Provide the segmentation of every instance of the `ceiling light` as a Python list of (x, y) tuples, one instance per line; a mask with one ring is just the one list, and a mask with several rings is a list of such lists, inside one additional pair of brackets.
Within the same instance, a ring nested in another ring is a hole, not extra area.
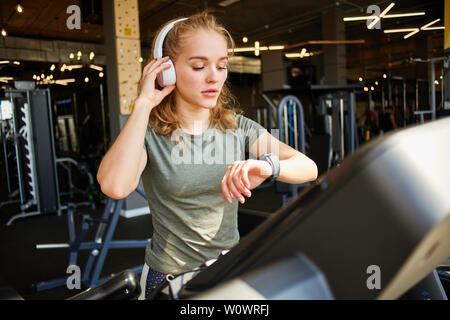
[(414, 12), (416, 13), (412, 13), (396, 14), (386, 15), (382, 18), (396, 18), (405, 17), (414, 16), (425, 15), (425, 12)]
[(370, 91), (374, 91), (374, 87), (372, 85), (370, 89), (372, 90)]
[(8, 64), (11, 62), (8, 60), (2, 60), (4, 61), (0, 61), (0, 64)]
[(404, 36), (404, 39), (406, 39), (419, 32), (421, 30), (417, 28), (417, 29), (408, 34)]
[(104, 73), (102, 72), (101, 73), (100, 71), (99, 76), (101, 79), (104, 75)]
[(285, 57), (290, 58), (299, 58), (300, 56), (300, 54), (298, 53), (287, 53), (286, 52)]
[(361, 82), (363, 81), (363, 78), (361, 77), (360, 76), (358, 80)]
[(255, 41), (255, 56), (259, 56), (260, 51), (259, 49), (260, 45), (259, 41)]
[(234, 48), (234, 50), (232, 49), (227, 50), (230, 52), (251, 52), (255, 50), (255, 48), (253, 47), (243, 47), (241, 48)]
[(435, 85), (439, 85), (439, 81), (437, 80), (434, 81)]
[(89, 82), (89, 78), (87, 77), (86, 76), (84, 80), (87, 84)]
[(378, 85), (379, 84), (378, 81), (375, 81), (375, 85)]
[(439, 21), (441, 20), (439, 19), (437, 19), (425, 25), (420, 28), (422, 30), (432, 30), (445, 29), (445, 27), (444, 26), (436, 27), (429, 27)]
[(74, 53), (70, 53), (69, 57), (71, 60), (74, 59)]
[(302, 48), (301, 52), (300, 53), (300, 57), (304, 57), (306, 53), (306, 48)]
[(441, 20), (439, 19), (437, 19), (425, 25), (420, 28), (421, 30), (425, 30), (430, 26), (438, 22), (439, 21)]
[(392, 29), (384, 30), (384, 33), (389, 33), (406, 32), (411, 32), (416, 30), (419, 28), (406, 28), (404, 29)]
[(383, 74), (383, 78), (386, 79), (387, 77), (387, 75), (385, 74)]
[(245, 35), (242, 40), (244, 42), (242, 43), (247, 43), (248, 41), (248, 39)]
[(13, 64), (20, 65), (20, 62), (18, 61), (14, 61)]
[(369, 91), (368, 87), (364, 87), (364, 89), (362, 89), (366, 92)]
[(14, 80), (14, 77), (0, 77), (0, 82), (8, 83), (9, 82), (7, 81)]
[(60, 79), (56, 80), (51, 80), (45, 81), (49, 84), (57, 84), (66, 86), (69, 84), (67, 83), (75, 82), (75, 79)]
[(74, 64), (76, 65), (70, 65), (66, 67), (69, 69), (69, 70), (83, 68), (83, 65), (79, 64)]
[(95, 56), (94, 52), (91, 51), (89, 56), (89, 60), (93, 60)]
[(241, 0), (223, 0), (225, 1), (221, 1), (221, 2), (217, 4), (222, 7), (226, 7), (231, 5)]
[(277, 46), (269, 46), (268, 49), (271, 50), (283, 50), (285, 46), (281, 45)]
[(3, 28), (2, 27), (1, 33), (3, 37), (6, 37), (7, 35), (7, 31)]
[(390, 9), (395, 5), (395, 3), (391, 3), (380, 15), (381, 18), (385, 16)]
[(373, 17), (371, 16), (358, 16), (356, 17), (344, 17), (343, 20), (346, 21), (351, 21), (366, 20), (373, 19)]
[(55, 65), (53, 63), (50, 68), (51, 72), (52, 71), (55, 69)]
[(91, 64), (89, 67), (96, 70), (101, 71), (103, 71), (103, 68), (99, 66)]
[(23, 13), (24, 9), (19, 3), (16, 7), (16, 11), (19, 13)]

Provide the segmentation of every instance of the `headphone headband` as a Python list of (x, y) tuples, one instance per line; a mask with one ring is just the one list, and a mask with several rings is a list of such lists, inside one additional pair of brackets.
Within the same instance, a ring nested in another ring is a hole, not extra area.
[(159, 33), (156, 39), (155, 43), (154, 54), (154, 58), (162, 58), (163, 54), (163, 46), (164, 40), (169, 31), (171, 30), (176, 23), (188, 19), (186, 18), (180, 18), (166, 25)]

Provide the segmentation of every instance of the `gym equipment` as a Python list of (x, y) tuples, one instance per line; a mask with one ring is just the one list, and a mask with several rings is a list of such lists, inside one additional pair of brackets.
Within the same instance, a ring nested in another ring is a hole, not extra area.
[[(56, 171), (54, 142), (52, 124), (52, 116), (50, 106), (50, 89), (40, 90), (17, 90), (9, 89), (5, 91), (5, 96), (9, 98), (12, 110), (10, 122), (4, 143), (4, 150), (8, 149), (5, 144), (12, 139), (16, 169), (15, 173), (17, 177), (18, 193), (20, 197), (20, 207), (21, 213), (11, 217), (7, 223), (8, 227), (16, 219), (53, 212), (60, 214), (62, 209), (59, 200), (58, 179)], [(10, 169), (8, 165), (10, 157), (6, 150), (4, 154), (8, 172)], [(9, 173), (7, 177), (10, 191), (14, 178)], [(30, 207), (33, 211), (27, 211)]]
[[(68, 298), (67, 300), (131, 300), (136, 299), (140, 294), (140, 286), (136, 274), (133, 270), (125, 270), (120, 272), (104, 283), (88, 289), (74, 296)], [(0, 282), (0, 300), (24, 300), (17, 291), (8, 285)]]
[[(161, 30), (156, 38), (155, 43), (154, 54), (154, 58), (159, 59), (163, 57), (163, 46), (165, 38), (170, 30), (171, 30), (176, 23), (188, 19), (186, 18), (182, 18), (176, 20), (169, 23)], [(176, 75), (174, 66), (172, 61), (169, 59), (168, 61), (162, 64), (167, 64), (171, 66), (169, 69), (164, 70), (157, 75), (157, 79), (160, 86), (163, 87), (170, 85), (176, 84)]]
[[(356, 130), (355, 109), (355, 91), (362, 87), (359, 85), (339, 85), (335, 86), (329, 85), (311, 85), (311, 91), (314, 101), (316, 101), (316, 116), (322, 123), (318, 125), (317, 131), (322, 131), (329, 136), (328, 157), (328, 169), (343, 161), (346, 155), (354, 152), (358, 147), (358, 138)], [(318, 97), (314, 99), (316, 93)]]
[[(297, 254), (292, 257), (281, 260), (268, 266), (254, 271), (239, 278), (236, 278), (219, 286), (194, 297), (193, 300), (262, 300), (266, 299), (271, 300), (332, 300), (333, 296), (322, 272), (305, 256), (301, 254)], [(267, 279), (277, 279), (277, 281), (267, 281)]]
[[(277, 108), (277, 124), (279, 132), (279, 136), (278, 139), (288, 145), (304, 154), (306, 149), (305, 136), (305, 128), (303, 107), (298, 98), (292, 95), (288, 95), (281, 100)], [(309, 185), (309, 183), (297, 184), (289, 184), (278, 181), (275, 181), (275, 187), (276, 191), (282, 194), (282, 205), (284, 205), (298, 194), (298, 189), (301, 187), (305, 187)]]
[(421, 112), (417, 112), (420, 110), (416, 110), (415, 114), (420, 116), (421, 123), (423, 123), (423, 114), (431, 114), (431, 121), (436, 119), (437, 106), (436, 99), (436, 69), (435, 67), (437, 63), (442, 63), (441, 71), (442, 79), (440, 79), (441, 83), (441, 101), (440, 105), (442, 110), (446, 110), (444, 89), (446, 80), (444, 76), (446, 74), (443, 70), (449, 68), (450, 61), (450, 57), (446, 56), (442, 57), (439, 57), (427, 59), (415, 58), (411, 58), (411, 61), (427, 63), (428, 65), (428, 73), (429, 95), (429, 109), (427, 113)]
[(253, 120), (261, 125), (265, 128), (270, 132), (271, 132), (272, 128), (272, 110), (271, 112), (272, 107), (270, 106), (265, 105), (263, 106), (252, 107), (252, 116)]
[[(273, 125), (272, 108), (276, 108), (271, 105), (264, 105), (266, 106), (261, 106), (253, 107), (252, 110), (252, 118), (253, 120), (261, 125), (270, 133), (272, 132)], [(259, 186), (254, 189), (259, 190), (260, 190), (274, 185), (274, 181), (268, 181), (266, 180)]]
[[(116, 227), (123, 204), (124, 199), (116, 200), (109, 197), (102, 215), (101, 219), (92, 218), (89, 214), (82, 215), (82, 220), (81, 229), (77, 235), (74, 222), (76, 204), (68, 204), (67, 220), (69, 235), (69, 243), (55, 244), (37, 244), (35, 249), (69, 248), (69, 261), (68, 266), (73, 265), (77, 265), (77, 261), (79, 250), (92, 250), (86, 263), (81, 281), (83, 287), (86, 288), (92, 287), (107, 280), (110, 277), (100, 278), (101, 272), (109, 249), (118, 248), (137, 248), (144, 247), (148, 244), (150, 239), (146, 240), (112, 240), (113, 235)], [(35, 285), (36, 292), (62, 286), (66, 284), (66, 278), (63, 278), (54, 280), (41, 282)], [(85, 235), (93, 223), (98, 223), (95, 240), (91, 242), (84, 242)], [(143, 197), (146, 198), (144, 190), (139, 187), (135, 190)], [(138, 274), (142, 271), (142, 265), (132, 269)], [(94, 263), (98, 256), (98, 259), (94, 268)], [(93, 272), (91, 277), (92, 268)]]
[[(77, 206), (85, 205), (90, 206), (95, 209), (94, 197), (91, 191), (96, 188), (95, 187), (93, 175), (89, 171), (86, 163), (80, 163), (74, 159), (69, 157), (63, 158), (57, 158), (56, 163), (64, 169), (67, 173), (68, 182), (69, 190), (65, 192), (61, 187), (60, 196), (69, 195), (70, 199), (73, 199), (75, 190), (88, 198), (89, 201), (83, 202), (78, 202)], [(88, 183), (87, 187), (83, 190), (81, 190), (74, 185), (72, 181), (72, 174), (71, 167), (74, 166), (81, 174), (85, 175), (88, 179)], [(68, 206), (64, 206), (65, 208)]]
[(0, 136), (2, 143), (2, 148), (4, 160), (6, 179), (8, 194), (8, 200), (0, 203), (0, 208), (3, 206), (15, 203), (19, 203), (21, 199), (16, 199), (19, 192), (18, 188), (13, 189), (13, 184), (10, 177), (14, 174), (12, 165), (15, 161), (14, 145), (10, 143), (14, 128), (13, 126), (12, 111), (12, 107), (11, 103), (9, 99), (0, 99)]
[(140, 286), (136, 274), (133, 270), (125, 270), (105, 282), (104, 283), (88, 289), (74, 296), (67, 299), (68, 300), (130, 300), (137, 299), (141, 292)]
[[(450, 136), (450, 117), (389, 133), (367, 143), (300, 193), (296, 198), (273, 214), (227, 253), (218, 257), (217, 261), (200, 272), (181, 289), (178, 295), (181, 299), (191, 299), (236, 278), (245, 278), (246, 274), (301, 253), (316, 265), (324, 275), (335, 299), (398, 299), (431, 273), (450, 256), (450, 166), (450, 149), (448, 143)], [(273, 275), (265, 280), (277, 284), (283, 275)]]
[[(305, 154), (307, 144), (305, 140), (305, 133), (307, 129), (304, 119), (303, 107), (298, 98), (292, 95), (288, 95), (282, 98), (276, 108), (267, 96), (263, 95), (264, 99), (270, 104), (266, 106), (261, 106), (253, 108), (253, 120), (257, 122), (266, 128), (276, 138), (297, 150)], [(299, 184), (288, 184), (277, 181), (276, 181), (265, 182), (256, 189), (260, 189), (272, 186), (274, 182), (276, 191), (282, 194), (282, 205), (286, 204), (291, 198), (297, 195), (299, 187), (305, 187), (309, 183)], [(275, 110), (275, 122), (273, 118), (272, 110)], [(271, 124), (276, 123), (276, 128)]]

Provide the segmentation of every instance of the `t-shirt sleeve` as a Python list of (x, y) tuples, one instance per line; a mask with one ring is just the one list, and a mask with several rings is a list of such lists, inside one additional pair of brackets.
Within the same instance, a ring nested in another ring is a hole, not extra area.
[(242, 139), (244, 139), (245, 147), (245, 151), (249, 153), (249, 149), (262, 133), (267, 132), (265, 128), (255, 121), (246, 117), (242, 115), (235, 115), (236, 122), (240, 130), (242, 135)]

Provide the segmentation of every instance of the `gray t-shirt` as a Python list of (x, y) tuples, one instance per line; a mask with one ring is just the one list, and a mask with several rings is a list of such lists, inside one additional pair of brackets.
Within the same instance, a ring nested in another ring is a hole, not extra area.
[[(236, 161), (245, 160), (245, 153), (261, 134), (267, 130), (256, 122), (243, 116), (234, 114), (238, 129), (234, 130), (229, 129), (224, 133), (210, 126), (204, 133), (195, 135), (188, 134), (180, 129), (168, 136), (158, 135), (149, 125), (146, 133), (145, 144), (148, 160), (142, 175), (142, 179), (152, 217), (153, 235), (145, 253), (145, 263), (158, 272), (174, 275), (193, 270), (209, 260), (217, 258), (223, 250), (228, 250), (239, 242), (237, 222), (238, 201), (234, 198), (231, 204), (222, 198), (221, 181), (229, 165)], [(185, 138), (178, 144), (176, 137), (183, 133)]]

